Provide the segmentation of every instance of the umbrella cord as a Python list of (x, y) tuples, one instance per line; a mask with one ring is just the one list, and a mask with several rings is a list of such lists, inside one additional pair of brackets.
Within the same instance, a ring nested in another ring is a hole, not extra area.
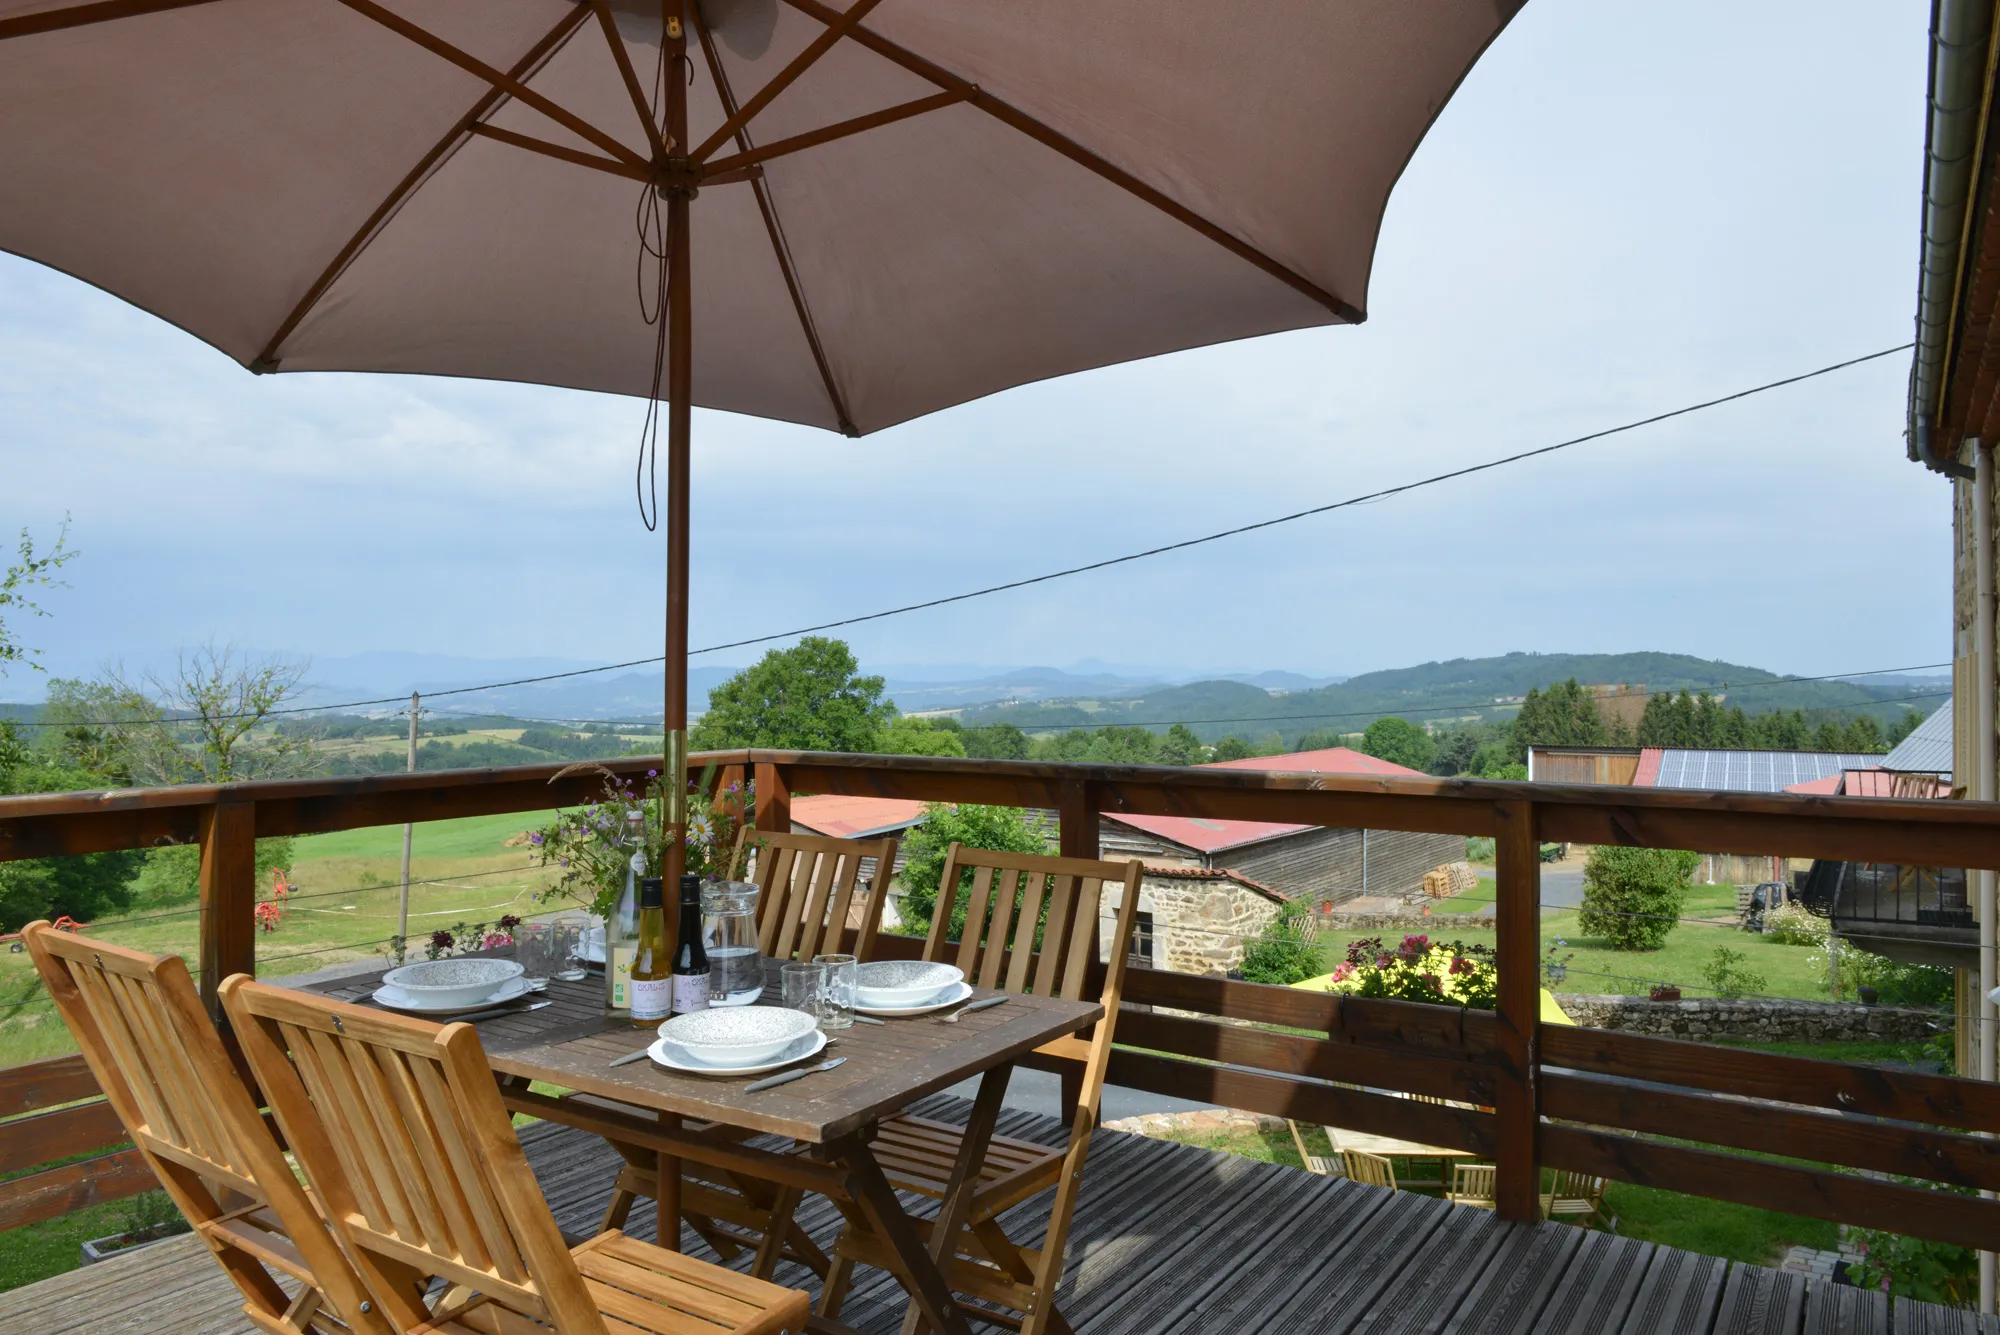
[[(642, 522), (649, 532), (657, 530), (659, 511), (657, 492), (657, 447), (669, 327), (666, 317), (669, 301), (669, 245), (679, 241), (667, 236), (658, 191), (651, 182), (643, 186), (634, 216), (639, 245), (635, 268), (635, 282), (642, 321), (655, 329), (652, 372), (635, 473), (635, 490)], [(649, 113), (656, 119), (665, 103), (665, 41), (656, 59)], [(648, 259), (654, 266), (649, 303)], [(687, 61), (689, 83), (693, 76), (692, 63)]]

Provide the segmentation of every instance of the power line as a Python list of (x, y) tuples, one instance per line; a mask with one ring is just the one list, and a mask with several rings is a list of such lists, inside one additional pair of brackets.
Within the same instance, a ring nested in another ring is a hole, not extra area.
[[(768, 634), (689, 650), (690, 657), (759, 644), (877, 620), (1000, 593), (1166, 554), (1373, 502), (1535, 458), (1814, 379), (1910, 350), (1912, 343), (1906, 343), (1554, 443), (1338, 501), (1132, 553), (952, 595), (778, 633)], [(423, 693), (428, 699), (566, 679), (664, 662), (664, 654), (620, 663)], [(407, 702), (406, 694), (391, 697), (273, 710), (259, 717), (325, 712)], [(72, 723), (61, 726), (118, 726), (114, 724)], [(249, 715), (221, 715), (218, 719), (236, 719)]]

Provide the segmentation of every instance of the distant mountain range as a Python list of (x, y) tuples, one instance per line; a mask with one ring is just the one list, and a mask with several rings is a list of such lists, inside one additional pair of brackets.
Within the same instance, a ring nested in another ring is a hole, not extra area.
[(1643, 685), (1648, 692), (1708, 689), (1750, 712), (1797, 708), (1871, 714), (1886, 721), (1911, 708), (1927, 713), (1942, 703), (1949, 676), (1876, 678), (1856, 681), (1790, 681), (1763, 669), (1666, 653), (1592, 654), (1588, 655), (1515, 653), (1499, 657), (1453, 660), (1365, 674), (1332, 684), (1277, 694), (1240, 680), (1214, 680), (1152, 689), (1118, 698), (1078, 697), (982, 707), (961, 714), (966, 725), (1011, 722), (1027, 731), (1120, 725), (1164, 726), (1183, 721), (1207, 742), (1234, 732), (1251, 737), (1276, 732), (1289, 744), (1307, 731), (1359, 732), (1376, 718), (1394, 715), (1430, 723), (1511, 719), (1525, 693), (1574, 677), (1583, 684)]

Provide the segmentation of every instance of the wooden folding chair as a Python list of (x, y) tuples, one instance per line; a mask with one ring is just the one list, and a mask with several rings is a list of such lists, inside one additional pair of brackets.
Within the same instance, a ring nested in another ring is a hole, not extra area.
[(1342, 1176), (1342, 1168), (1338, 1157), (1339, 1153), (1338, 1143), (1329, 1127), (1325, 1129), (1334, 1154), (1324, 1156), (1309, 1152), (1302, 1127), (1295, 1121), (1287, 1118), (1287, 1126), (1303, 1165), (1308, 1172), (1323, 1176)]
[(1605, 1184), (1604, 1178), (1568, 1170), (1553, 1170), (1550, 1191), (1541, 1196), (1542, 1216), (1546, 1219), (1564, 1218), (1586, 1225), (1602, 1215)]
[[(475, 1030), (470, 1024), (435, 1024), (267, 985), (236, 974), (222, 983), (223, 1002), (272, 1110), (381, 1311), (400, 1335), (521, 1335), (551, 1329), (565, 1335), (762, 1335), (804, 1331), (808, 1296), (612, 1232), (566, 1247), (519, 1144)], [(432, 1305), (424, 1297), (436, 1278), (447, 1283)]]
[(1360, 1184), (1379, 1187), (1394, 1191), (1398, 1189), (1393, 1163), (1387, 1158), (1361, 1151), (1351, 1150), (1341, 1150), (1341, 1160), (1345, 1177)]
[[(21, 933), (35, 966), (103, 1092), (156, 1177), (244, 1296), (244, 1313), (257, 1328), (273, 1335), (298, 1335), (331, 1329), (329, 1318), (359, 1335), (391, 1335), (366, 1302), (367, 1293), (294, 1174), (207, 1015), (182, 959), (147, 954), (61, 931), (40, 920)], [(298, 1296), (287, 1296), (278, 1276), (295, 1281)]]
[[(1054, 1296), (1108, 1063), (1143, 872), (1143, 864), (1014, 854), (966, 848), (955, 842), (948, 851), (924, 958), (955, 963), (979, 987), (1081, 1000), (1088, 973), (1098, 959), (1096, 928), (1104, 886), (1123, 885), (1100, 993), (1105, 1013), (1089, 1039), (1071, 1035), (1037, 1051), (1081, 1063), (1082, 1078), (1072, 1111), (1069, 1141), (1060, 1149), (997, 1135), (990, 1140), (946, 1277), (955, 1290), (1017, 1314), (1024, 1335), (1067, 1329), (1054, 1309)], [(890, 1181), (897, 1188), (943, 1200), (965, 1130), (953, 1124), (901, 1113), (880, 1123), (871, 1147)], [(851, 1221), (838, 1243), (822, 1297), (821, 1315), (837, 1317), (857, 1262), (894, 1269), (893, 1257), (883, 1240)], [(1056, 1189), (1046, 1236), (1040, 1250), (1017, 1246), (1002, 1231), (996, 1216), (1053, 1185)], [(962, 880), (970, 880), (962, 938), (947, 939)], [(920, 1319), (912, 1309), (903, 1326), (907, 1335)]]
[[(849, 953), (867, 959), (877, 935), (899, 844), (895, 837), (864, 841), (800, 834), (753, 832), (758, 854), (753, 878), (760, 888), (757, 918), (761, 954), (771, 958), (808, 960), (821, 953)], [(824, 1279), (830, 1263), (825, 1254), (793, 1219), (801, 1192), (683, 1160), (682, 1217), (727, 1262), (746, 1250), (756, 1253), (750, 1273), (768, 1280), (782, 1258), (797, 1261)], [(657, 1199), (657, 1158), (653, 1150), (612, 1142), (624, 1160), (599, 1230), (622, 1228), (638, 1197)], [(732, 875), (742, 871), (753, 831), (742, 831), (732, 858)], [(711, 1135), (745, 1136), (741, 1129), (698, 1125), (687, 1129)], [(872, 885), (860, 877), (866, 859), (873, 859)], [(611, 1103), (585, 1094), (581, 1101)]]
[(1496, 1167), (1491, 1164), (1461, 1163), (1452, 1164), (1451, 1185), (1446, 1197), (1449, 1203), (1487, 1209), (1496, 1209)]

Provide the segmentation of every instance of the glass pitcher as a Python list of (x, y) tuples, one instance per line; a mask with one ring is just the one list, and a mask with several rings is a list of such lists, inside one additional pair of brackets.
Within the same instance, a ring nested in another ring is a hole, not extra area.
[(701, 895), (703, 943), (710, 961), (710, 1006), (749, 1005), (760, 998), (764, 984), (762, 958), (759, 950), (756, 917), (759, 889), (753, 882), (716, 880), (705, 883)]

